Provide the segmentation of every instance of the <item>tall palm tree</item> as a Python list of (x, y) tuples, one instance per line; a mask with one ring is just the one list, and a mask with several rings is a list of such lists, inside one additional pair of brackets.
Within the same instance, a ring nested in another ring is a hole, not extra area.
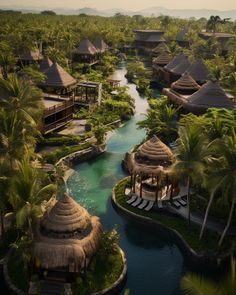
[(21, 228), (25, 229), (28, 235), (32, 239), (33, 237), (33, 230), (32, 225), (36, 219), (42, 214), (42, 201), (51, 198), (56, 191), (56, 186), (52, 184), (45, 185), (44, 178), (37, 169), (33, 168), (29, 162), (28, 157), (25, 157), (18, 165), (18, 171), (17, 175), (13, 178), (12, 192), (10, 197), (10, 201), (14, 211), (14, 215), (16, 219), (16, 225)]
[(180, 127), (179, 132), (179, 137), (176, 141), (177, 146), (175, 152), (176, 161), (171, 169), (171, 173), (179, 178), (184, 176), (187, 180), (187, 200), (188, 220), (188, 224), (190, 227), (190, 189), (193, 182), (204, 174), (205, 164), (208, 160), (208, 144), (207, 139), (203, 133), (201, 133), (199, 127), (195, 125), (188, 125), (190, 126)]

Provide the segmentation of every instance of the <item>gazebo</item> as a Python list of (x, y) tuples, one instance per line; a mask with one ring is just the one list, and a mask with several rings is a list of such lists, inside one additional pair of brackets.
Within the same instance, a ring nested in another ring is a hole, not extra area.
[(84, 38), (79, 44), (78, 47), (74, 50), (73, 54), (73, 58), (72, 58), (74, 62), (80, 62), (84, 63), (93, 64), (97, 62), (97, 54), (99, 53), (95, 46), (94, 46), (88, 38)]
[(197, 83), (190, 75), (186, 70), (183, 75), (176, 81), (172, 83), (170, 88), (164, 88), (163, 90), (163, 94), (167, 95), (170, 101), (179, 105), (181, 105), (186, 102), (186, 101), (190, 95), (191, 95), (197, 91), (201, 88)]
[(174, 81), (171, 81), (171, 70), (173, 69), (182, 62), (182, 61), (187, 59), (186, 55), (182, 52), (178, 54), (163, 68), (164, 74), (164, 79), (167, 84), (169, 84)]
[(209, 76), (209, 71), (206, 65), (203, 61), (203, 60), (199, 58), (195, 60), (194, 60), (190, 66), (189, 66), (187, 70), (188, 72), (191, 76), (197, 83), (201, 85), (205, 83), (208, 80)]
[(233, 102), (226, 94), (217, 81), (208, 81), (207, 83), (202, 86), (199, 90), (190, 96), (189, 97), (185, 104), (183, 105), (186, 110), (195, 114), (201, 114), (205, 112), (209, 108), (227, 108), (231, 109), (235, 107)]
[(93, 45), (94, 43), (95, 48), (96, 48), (98, 53), (101, 54), (102, 54), (110, 49), (109, 48), (109, 47), (104, 41), (101, 37), (99, 37), (95, 39)]
[(90, 216), (86, 209), (82, 207), (69, 196), (66, 193), (62, 198), (58, 200), (54, 206), (45, 212), (39, 223), (35, 234), (33, 254), (35, 265), (41, 270), (47, 270), (47, 273), (52, 271), (56, 278), (57, 274), (64, 274), (66, 278), (70, 274), (77, 274), (86, 269), (92, 257), (98, 249), (102, 234), (102, 226), (98, 217), (94, 216)]
[(173, 155), (170, 149), (159, 139), (155, 135), (153, 137), (140, 146), (137, 151), (132, 153), (128, 155), (127, 161), (127, 165), (128, 169), (131, 174), (131, 181), (132, 191), (138, 195), (143, 198), (151, 199), (157, 201), (158, 199), (171, 198), (175, 193), (176, 183), (173, 178), (168, 175), (168, 170), (171, 165), (174, 161)]
[(72, 93), (74, 88), (76, 87), (77, 81), (68, 73), (57, 63), (55, 61), (49, 68), (44, 71), (44, 73), (46, 77), (45, 81), (39, 85), (42, 89), (48, 93), (53, 93), (58, 95), (62, 95), (71, 96)]
[(37, 63), (43, 58), (39, 50), (40, 49), (36, 49), (32, 50), (28, 48), (24, 48), (20, 51), (19, 58), (20, 63), (24, 65), (24, 66), (27, 65), (35, 63)]

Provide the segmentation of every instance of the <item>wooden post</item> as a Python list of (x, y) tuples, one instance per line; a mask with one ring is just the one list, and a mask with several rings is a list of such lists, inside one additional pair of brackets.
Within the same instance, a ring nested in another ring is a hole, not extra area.
[(142, 198), (142, 174), (140, 177), (140, 198)]

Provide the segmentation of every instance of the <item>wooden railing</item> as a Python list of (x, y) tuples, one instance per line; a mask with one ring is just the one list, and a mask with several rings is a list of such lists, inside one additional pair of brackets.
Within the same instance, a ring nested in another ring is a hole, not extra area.
[(68, 108), (73, 106), (74, 105), (74, 101), (73, 99), (69, 99), (71, 100), (63, 101), (63, 102), (51, 107), (45, 109), (44, 112), (44, 118), (56, 113), (57, 113)]

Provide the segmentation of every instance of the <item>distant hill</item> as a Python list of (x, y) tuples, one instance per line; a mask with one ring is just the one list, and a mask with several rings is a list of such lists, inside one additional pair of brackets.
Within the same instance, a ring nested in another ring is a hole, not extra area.
[(77, 15), (82, 14), (104, 16), (112, 16), (118, 13), (131, 16), (134, 15), (152, 16), (167, 15), (182, 18), (187, 18), (194, 17), (198, 19), (202, 17), (208, 18), (212, 15), (218, 15), (222, 18), (230, 18), (234, 20), (236, 19), (236, 9), (234, 10), (221, 11), (212, 9), (211, 10), (207, 9), (169, 9), (162, 7), (152, 7), (137, 11), (130, 11), (122, 9), (116, 8), (113, 9), (99, 10), (95, 8), (91, 8), (85, 7), (80, 9), (60, 8), (36, 7), (28, 7), (26, 8), (19, 5), (13, 8), (9, 6), (1, 7), (0, 5), (0, 9), (5, 9), (18, 10), (24, 13), (31, 13), (33, 12), (38, 13), (41, 11), (50, 9), (54, 11), (58, 14), (71, 15)]

